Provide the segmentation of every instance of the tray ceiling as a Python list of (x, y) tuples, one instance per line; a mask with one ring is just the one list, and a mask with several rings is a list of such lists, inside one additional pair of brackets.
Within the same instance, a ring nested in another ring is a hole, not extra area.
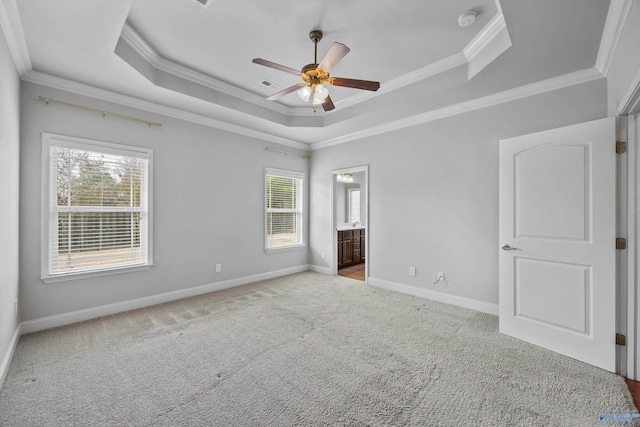
[[(231, 130), (243, 128), (254, 135), (300, 147), (354, 135), (370, 126), (409, 118), (483, 96), (594, 67), (609, 7), (608, 1), (594, 0), (537, 1), (449, 0), (394, 2), (315, 0), (292, 2), (273, 0), (210, 1), (206, 8), (195, 0), (2, 0), (18, 36), (25, 46), (26, 67), (24, 79), (110, 100), (129, 100), (123, 104), (143, 107), (153, 104), (201, 117), (204, 121)], [(264, 98), (299, 81), (298, 77), (254, 64), (250, 60), (258, 57), (297, 69), (313, 61), (313, 44), (307, 36), (311, 29), (320, 29), (325, 33), (317, 48), (320, 58), (334, 42), (344, 43), (352, 50), (330, 73), (334, 76), (380, 81), (381, 89), (375, 93), (331, 86), (330, 91), (337, 110), (315, 113), (292, 93), (272, 103)], [(477, 20), (467, 28), (458, 26), (458, 15), (470, 10), (477, 12)]]

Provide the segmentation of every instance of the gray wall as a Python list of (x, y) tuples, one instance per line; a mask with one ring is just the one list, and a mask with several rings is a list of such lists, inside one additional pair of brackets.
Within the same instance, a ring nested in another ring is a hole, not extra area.
[[(606, 79), (600, 79), (592, 82), (380, 135), (362, 140), (314, 151), (311, 178), (311, 233), (310, 264), (330, 268), (330, 256), (323, 260), (320, 253), (332, 254), (331, 203), (330, 196), (331, 170), (369, 164), (369, 220), (367, 236), (369, 244), (367, 259), (370, 277), (400, 284), (431, 289), (490, 303), (498, 303), (498, 141), (504, 138), (606, 117)], [(449, 287), (432, 286), (439, 271), (445, 272)], [(416, 266), (417, 277), (409, 277), (409, 266)]]
[(9, 50), (4, 34), (0, 30), (0, 199), (2, 206), (0, 210), (0, 275), (0, 364), (8, 352), (12, 337), (18, 325), (18, 315), (15, 310), (14, 303), (19, 294), (19, 262), (18, 258), (19, 248), (19, 169), (20, 165), (19, 152), (20, 143), (19, 132), (19, 102), (20, 80)]
[[(307, 265), (309, 251), (305, 248), (268, 253), (264, 252), (264, 170), (265, 166), (302, 172), (308, 177), (308, 160), (264, 150), (268, 145), (294, 152), (296, 150), (199, 125), (103, 102), (26, 82), (22, 91), (21, 177), (20, 272), (22, 321), (26, 321), (188, 288)], [(41, 182), (41, 135), (43, 131), (154, 149), (153, 214), (154, 266), (148, 270), (45, 285), (40, 278)], [(162, 122), (161, 128), (112, 117), (104, 118), (98, 113), (55, 104), (48, 105), (37, 100), (38, 95)], [(222, 263), (222, 272), (215, 273), (215, 263)]]

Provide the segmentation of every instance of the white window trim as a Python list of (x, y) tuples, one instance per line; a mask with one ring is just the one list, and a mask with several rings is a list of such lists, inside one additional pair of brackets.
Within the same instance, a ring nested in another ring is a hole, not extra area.
[[(304, 207), (305, 205), (306, 185), (304, 173), (265, 167), (263, 191), (264, 195), (263, 209), (264, 207), (264, 244), (265, 252), (276, 252), (286, 250), (296, 249), (306, 247), (305, 232), (305, 224), (304, 217), (305, 211)], [(299, 231), (300, 235), (300, 243), (286, 246), (271, 248), (267, 247), (267, 242), (268, 238), (267, 234), (268, 226), (267, 222), (268, 218), (267, 205), (267, 175), (273, 175), (287, 178), (300, 179), (302, 182), (301, 188), (302, 192), (300, 203), (301, 210), (300, 217), (300, 227)]]
[[(62, 135), (42, 133), (42, 168), (41, 201), (41, 279), (46, 283), (53, 283), (148, 269), (153, 265), (153, 150), (143, 148)], [(94, 149), (99, 152), (117, 155), (137, 156), (148, 160), (147, 205), (147, 260), (146, 264), (124, 265), (78, 272), (68, 272), (51, 275), (49, 271), (49, 257), (51, 201), (50, 202), (51, 192), (50, 185), (53, 175), (50, 165), (50, 145), (82, 149)]]

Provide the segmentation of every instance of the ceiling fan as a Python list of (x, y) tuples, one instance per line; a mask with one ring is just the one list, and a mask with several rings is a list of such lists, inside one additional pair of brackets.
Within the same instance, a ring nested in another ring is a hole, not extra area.
[(379, 82), (336, 77), (330, 77), (329, 73), (332, 69), (350, 50), (347, 46), (341, 43), (334, 42), (322, 60), (317, 63), (317, 44), (322, 39), (323, 33), (319, 30), (310, 31), (309, 37), (314, 44), (314, 63), (305, 65), (301, 71), (256, 57), (252, 62), (261, 65), (296, 75), (301, 77), (304, 81), (269, 96), (266, 100), (275, 100), (297, 90), (298, 96), (305, 102), (311, 102), (315, 113), (317, 104), (321, 104), (325, 111), (332, 111), (335, 107), (324, 84), (374, 91), (378, 90), (380, 86)]

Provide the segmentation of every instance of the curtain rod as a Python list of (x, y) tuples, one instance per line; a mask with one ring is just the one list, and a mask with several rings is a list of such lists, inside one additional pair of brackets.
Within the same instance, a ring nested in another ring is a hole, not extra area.
[(149, 127), (154, 126), (162, 126), (161, 123), (129, 116), (97, 109), (90, 107), (66, 102), (44, 97), (38, 96), (39, 100), (44, 102), (48, 105), (50, 102), (64, 105), (84, 109), (100, 113), (102, 114), (104, 119), (108, 115), (121, 118), (143, 123), (147, 124)]
[(272, 151), (280, 153), (287, 155), (291, 155), (298, 156), (304, 159), (309, 159), (312, 157), (311, 156), (294, 152), (286, 151), (270, 147), (266, 147), (264, 151)]

